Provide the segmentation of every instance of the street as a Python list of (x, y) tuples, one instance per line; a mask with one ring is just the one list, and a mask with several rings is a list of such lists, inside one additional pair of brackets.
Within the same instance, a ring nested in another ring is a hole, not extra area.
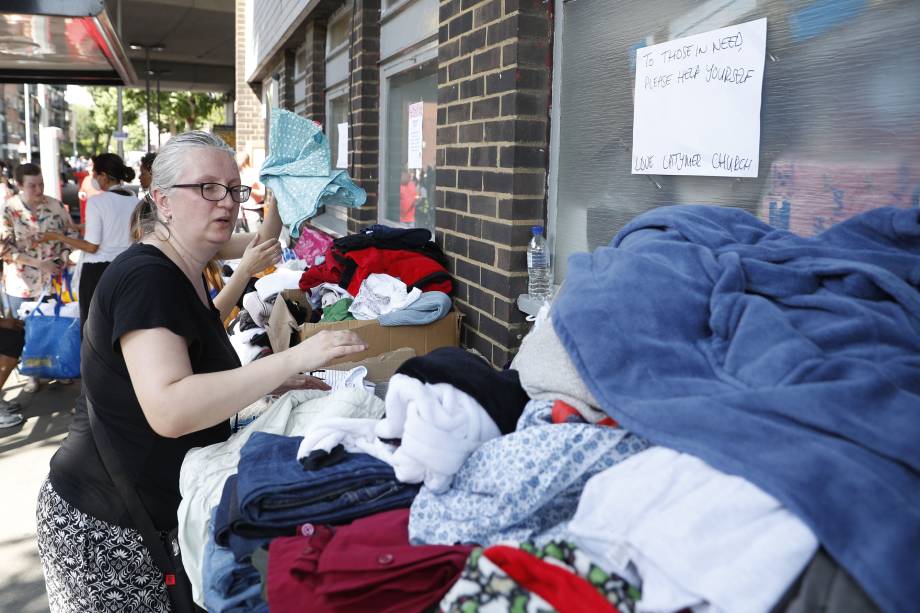
[(4, 387), (4, 397), (9, 400), (18, 400), (23, 407), (24, 422), (17, 427), (0, 430), (0, 492), (3, 500), (2, 521), (0, 525), (0, 567), (5, 569), (0, 578), (0, 611), (15, 611), (19, 613), (46, 613), (48, 609), (44, 583), (35, 540), (35, 508), (38, 490), (48, 471), (49, 460), (65, 436), (71, 416), (69, 412), (79, 392), (79, 381), (70, 385), (46, 384), (35, 394), (21, 393), (25, 380), (14, 371)]

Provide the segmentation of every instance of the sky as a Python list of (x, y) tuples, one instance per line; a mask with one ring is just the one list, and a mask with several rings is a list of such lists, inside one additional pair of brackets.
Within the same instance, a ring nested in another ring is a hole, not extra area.
[(65, 94), (65, 98), (68, 103), (73, 105), (77, 105), (89, 108), (93, 107), (93, 100), (87, 88), (77, 85), (68, 85)]

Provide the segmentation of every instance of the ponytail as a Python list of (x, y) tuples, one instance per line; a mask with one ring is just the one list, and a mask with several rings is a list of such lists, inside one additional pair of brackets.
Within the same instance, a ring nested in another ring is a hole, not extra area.
[[(162, 223), (158, 216), (155, 203), (149, 194), (141, 199), (136, 206), (132, 214), (130, 224), (130, 237), (133, 242), (138, 242), (153, 231), (158, 222)], [(163, 224), (168, 233), (170, 228)]]
[(211, 259), (207, 264), (204, 271), (204, 276), (208, 287), (218, 292), (222, 290), (225, 285), (223, 279), (220, 266), (216, 259)]
[(120, 156), (112, 153), (103, 153), (92, 158), (94, 172), (99, 173), (103, 173), (119, 181), (132, 182), (135, 177), (135, 171), (126, 165)]

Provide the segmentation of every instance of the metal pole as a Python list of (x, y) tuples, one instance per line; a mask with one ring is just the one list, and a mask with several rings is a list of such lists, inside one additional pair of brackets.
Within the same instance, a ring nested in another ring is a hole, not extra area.
[(150, 48), (145, 45), (145, 71), (146, 93), (146, 115), (145, 120), (146, 124), (147, 146), (146, 152), (151, 152), (150, 118), (150, 61), (149, 63)]
[(159, 73), (157, 77), (156, 92), (156, 117), (158, 148), (159, 149), (161, 145), (161, 137), (160, 114), (160, 78)]
[(39, 127), (48, 127), (48, 97), (46, 84), (37, 84), (37, 95), (40, 108), (39, 123)]
[(72, 158), (71, 162), (74, 168), (76, 168), (77, 160), (78, 156), (77, 151), (77, 114), (75, 108), (71, 113), (71, 117), (72, 137), (73, 145)]
[(27, 152), (26, 153), (26, 162), (32, 162), (31, 121), (31, 111), (30, 86), (27, 82), (24, 86), (25, 110), (25, 136)]
[[(120, 134), (123, 130), (123, 87), (119, 86), (117, 89), (117, 130)], [(116, 140), (117, 154), (124, 159), (124, 141), (120, 138)]]

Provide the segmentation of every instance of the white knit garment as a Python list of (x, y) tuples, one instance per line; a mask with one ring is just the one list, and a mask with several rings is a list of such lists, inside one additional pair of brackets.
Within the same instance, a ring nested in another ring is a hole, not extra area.
[(379, 438), (390, 439), (401, 438), (401, 444), (393, 455), (392, 463), (398, 480), (409, 483), (423, 483), (435, 493), (448, 490), (454, 475), (473, 451), (486, 441), (501, 436), (499, 428), (481, 405), (469, 395), (446, 383), (427, 384), (406, 375), (396, 374), (390, 380), (386, 398), (386, 417), (377, 424), (375, 432)]

